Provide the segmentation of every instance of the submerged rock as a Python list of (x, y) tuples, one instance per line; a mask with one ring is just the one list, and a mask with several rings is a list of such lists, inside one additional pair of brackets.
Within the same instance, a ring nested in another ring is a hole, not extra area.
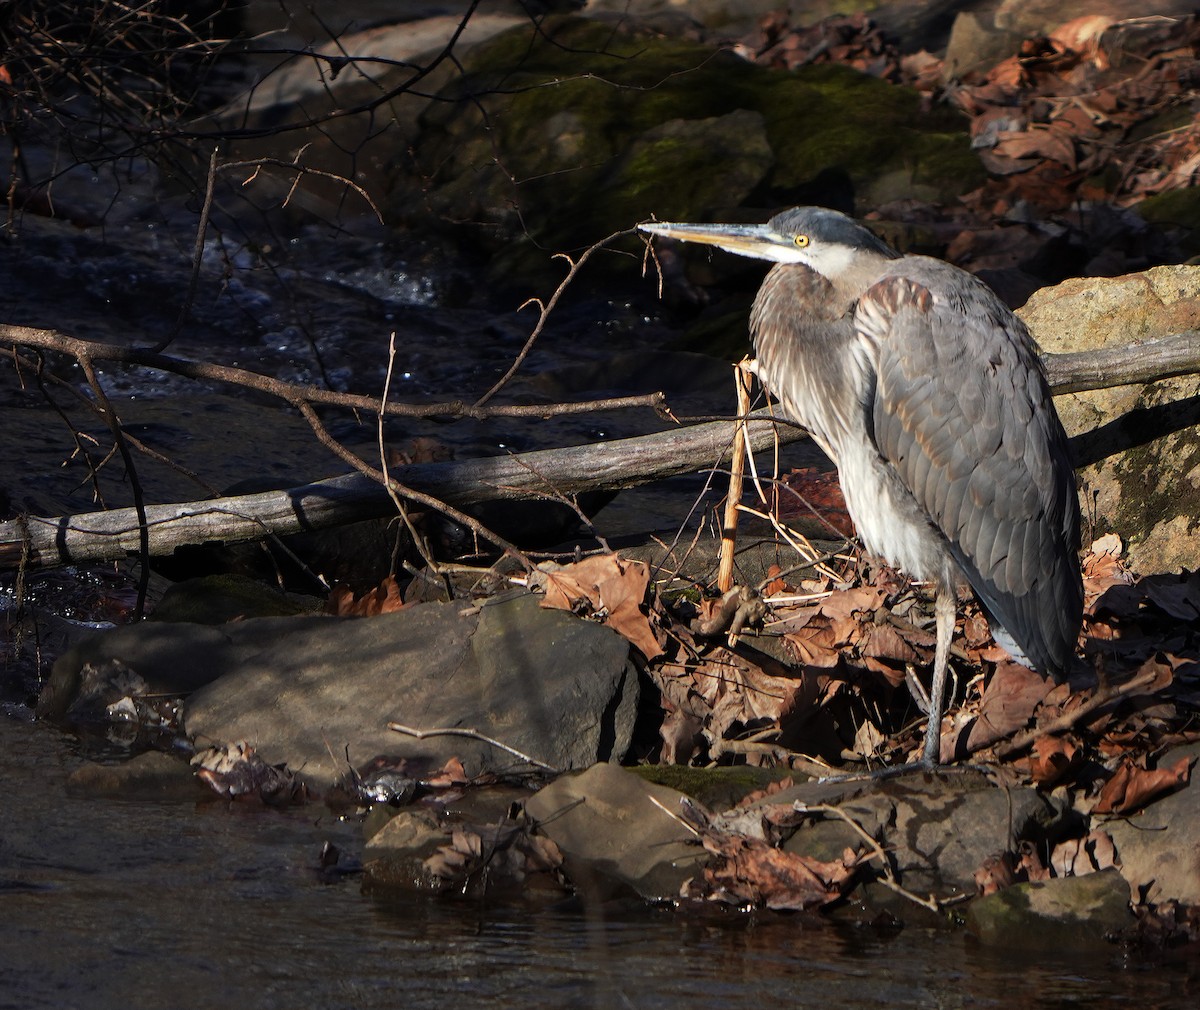
[(192, 774), (188, 765), (177, 756), (158, 751), (147, 751), (127, 761), (113, 764), (86, 763), (74, 771), (68, 779), (68, 789), (81, 794), (141, 800), (190, 800), (212, 795)]
[(1134, 920), (1129, 909), (1125, 884), (1116, 869), (1082, 876), (1056, 879), (1044, 882), (1018, 884), (973, 902), (966, 912), (967, 929), (985, 944), (1029, 950), (1083, 950), (1107, 946), (1109, 936), (1131, 926)]
[(613, 764), (598, 764), (579, 775), (562, 776), (526, 801), (525, 812), (536, 823), (536, 829), (554, 842), (563, 855), (563, 871), (575, 885), (591, 889), (625, 885), (648, 899), (676, 899), (684, 881), (695, 875), (709, 855), (694, 842), (694, 836), (674, 814), (685, 795), (668, 787), (649, 783)]

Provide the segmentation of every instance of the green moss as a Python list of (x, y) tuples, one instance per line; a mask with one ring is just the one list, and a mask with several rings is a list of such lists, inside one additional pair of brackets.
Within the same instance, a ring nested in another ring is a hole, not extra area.
[(1200, 256), (1200, 188), (1188, 188), (1169, 191), (1150, 197), (1137, 205), (1136, 210), (1144, 220), (1162, 227), (1180, 230), (1175, 238), (1184, 256), (1188, 258)]
[(166, 592), (151, 616), (150, 620), (218, 625), (236, 618), (292, 616), (320, 609), (320, 601), (315, 598), (297, 598), (245, 576), (236, 574), (221, 574), (195, 578), (174, 584)]
[[(1189, 529), (1194, 529), (1200, 522), (1200, 492), (1188, 481), (1180, 478), (1200, 465), (1200, 442), (1185, 434), (1188, 424), (1194, 424), (1194, 408), (1184, 401), (1164, 404), (1149, 403), (1125, 415), (1120, 422), (1132, 444), (1114, 463), (1113, 474), (1122, 487), (1116, 514), (1112, 519), (1112, 528), (1135, 540), (1140, 539), (1156, 527), (1182, 516), (1190, 517)], [(1152, 430), (1184, 433), (1162, 439), (1149, 439)], [(1173, 457), (1169, 475), (1164, 474), (1163, 457), (1168, 454)], [(1190, 441), (1190, 451), (1185, 454), (1180, 451), (1180, 439)]]
[(748, 794), (765, 788), (772, 783), (794, 776), (793, 772), (783, 769), (770, 769), (748, 766), (700, 768), (678, 765), (641, 765), (627, 769), (647, 781), (667, 786), (692, 797), (710, 809), (717, 811), (730, 808)]
[[(886, 176), (889, 191), (918, 188), (925, 199), (946, 199), (978, 184), (983, 170), (969, 148), (964, 122), (947, 112), (924, 113), (917, 93), (833, 64), (789, 72), (753, 65), (727, 52), (580, 17), (546, 19), (541, 36), (522, 25), (468, 51), (462, 76), (422, 118), (422, 131), (414, 148), (418, 178), (402, 181), (393, 206), (403, 215), (423, 206), (444, 218), (487, 225), (475, 238), (500, 256), (495, 271), (506, 275), (539, 257), (544, 267), (552, 250), (576, 250), (653, 214), (662, 219), (712, 218), (746, 203), (767, 207), (832, 198), (824, 178), (846, 180), (868, 198), (872, 182)], [(517, 231), (529, 236), (528, 247), (512, 246)]]

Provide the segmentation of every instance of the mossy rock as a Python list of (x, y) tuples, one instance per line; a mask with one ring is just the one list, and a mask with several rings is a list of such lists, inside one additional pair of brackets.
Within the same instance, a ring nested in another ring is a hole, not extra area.
[(979, 183), (984, 171), (969, 146), (964, 122), (949, 111), (924, 112), (917, 93), (833, 64), (786, 72), (750, 64), (728, 51), (578, 16), (544, 20), (540, 34), (525, 26), (499, 34), (464, 56), (464, 74), (423, 114), (411, 158), (399, 161), (390, 210), (400, 220), (455, 221), (465, 239), (489, 255), (494, 278), (514, 280), (545, 270), (554, 251), (575, 251), (652, 215), (664, 220), (729, 218), (741, 206), (766, 210), (801, 202), (844, 202), (843, 186), (868, 199), (876, 182), (887, 199), (901, 192), (945, 201)]
[(211, 625), (219, 625), (238, 618), (290, 616), (313, 612), (320, 608), (321, 601), (314, 597), (298, 597), (239, 574), (218, 574), (191, 579), (171, 585), (149, 619), (164, 622), (187, 622)]
[(1200, 189), (1188, 188), (1168, 191), (1148, 198), (1137, 205), (1135, 209), (1144, 220), (1169, 232), (1174, 232), (1173, 237), (1183, 255), (1193, 262), (1200, 256)]
[(1117, 870), (1111, 869), (1081, 877), (1058, 878), (1043, 882), (1018, 884), (973, 902), (966, 913), (967, 929), (984, 944), (1026, 950), (1103, 950), (1109, 948), (1108, 937), (1132, 925), (1133, 919), (1128, 906), (1128, 887)]
[(795, 773), (785, 770), (745, 766), (701, 768), (679, 765), (642, 765), (627, 769), (646, 781), (667, 786), (685, 794), (717, 812), (730, 808), (747, 795), (789, 777), (795, 777)]

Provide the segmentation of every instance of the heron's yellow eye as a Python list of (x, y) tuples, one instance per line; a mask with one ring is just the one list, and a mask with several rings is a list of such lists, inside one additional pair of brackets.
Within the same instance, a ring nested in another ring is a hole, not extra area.
[(810, 242), (809, 236), (802, 234), (794, 236), (794, 244), (799, 248), (803, 248), (808, 246)]

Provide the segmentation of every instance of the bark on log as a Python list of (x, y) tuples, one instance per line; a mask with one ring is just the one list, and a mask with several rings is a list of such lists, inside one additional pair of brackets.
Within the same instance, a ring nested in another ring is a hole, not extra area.
[[(459, 508), (486, 500), (537, 497), (588, 490), (620, 489), (720, 465), (728, 457), (734, 427), (728, 422), (709, 422), (670, 431), (608, 442), (458, 462), (413, 465), (392, 470), (393, 479)], [(234, 542), (261, 538), (268, 532), (283, 535), (393, 514), (395, 507), (382, 485), (355, 473), (290, 489), (176, 504), (146, 506), (150, 555), (170, 554), (177, 546), (215, 541)], [(13, 570), (24, 561), (30, 568), (114, 560), (137, 554), (139, 543), (138, 520), (133, 507), (61, 517), (31, 517), (0, 523), (0, 570)], [(773, 445), (776, 425), (764, 420), (749, 424), (756, 452)], [(802, 430), (783, 423), (777, 426), (780, 443), (806, 438)]]

